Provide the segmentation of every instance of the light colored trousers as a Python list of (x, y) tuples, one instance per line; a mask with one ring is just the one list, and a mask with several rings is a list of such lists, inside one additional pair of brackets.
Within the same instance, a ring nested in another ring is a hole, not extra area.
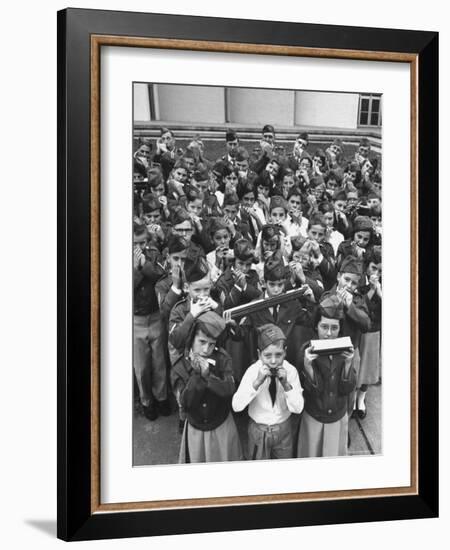
[(133, 358), (134, 370), (139, 390), (140, 399), (143, 406), (148, 406), (152, 400), (163, 401), (167, 398), (167, 372), (166, 357), (164, 349), (165, 335), (165, 331), (159, 311), (146, 316), (142, 316), (134, 315), (133, 348)]

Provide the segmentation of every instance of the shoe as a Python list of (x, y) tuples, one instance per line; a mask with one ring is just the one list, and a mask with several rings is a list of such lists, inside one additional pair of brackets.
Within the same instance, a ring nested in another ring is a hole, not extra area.
[(155, 405), (153, 404), (148, 405), (150, 406), (143, 406), (143, 413), (146, 418), (151, 421), (155, 421), (158, 417), (158, 413)]
[(367, 408), (363, 409), (364, 410), (359, 409), (357, 410), (358, 418), (362, 420), (366, 417), (367, 413)]
[(171, 414), (171, 409), (169, 401), (166, 399), (166, 400), (157, 402), (157, 408), (159, 413), (163, 416), (170, 416)]

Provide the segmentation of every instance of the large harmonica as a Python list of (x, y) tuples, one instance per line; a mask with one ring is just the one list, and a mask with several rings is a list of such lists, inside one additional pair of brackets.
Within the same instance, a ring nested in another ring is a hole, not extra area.
[(223, 316), (230, 311), (232, 319), (243, 317), (257, 311), (275, 306), (301, 297), (307, 289), (308, 285), (303, 285), (299, 288), (288, 291), (278, 296), (268, 298), (264, 298), (231, 308), (223, 312)]

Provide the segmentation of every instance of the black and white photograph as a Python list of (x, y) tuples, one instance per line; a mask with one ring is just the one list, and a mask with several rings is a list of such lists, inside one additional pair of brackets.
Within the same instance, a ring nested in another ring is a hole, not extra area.
[(133, 369), (134, 385), (133, 420), (133, 466), (370, 455), (382, 453), (382, 372), (381, 368), (382, 286), (382, 95), (363, 91), (345, 92), (228, 87), (136, 82), (133, 86)]

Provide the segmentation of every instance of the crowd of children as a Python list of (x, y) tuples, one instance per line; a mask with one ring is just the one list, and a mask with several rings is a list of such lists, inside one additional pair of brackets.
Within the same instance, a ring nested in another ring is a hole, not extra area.
[[(177, 406), (182, 437), (180, 462), (213, 462), (234, 460), (347, 455), (349, 422), (352, 416), (362, 421), (368, 412), (365, 397), (369, 385), (379, 383), (381, 362), (381, 255), (382, 225), (380, 156), (373, 153), (369, 140), (363, 137), (353, 153), (345, 156), (343, 143), (337, 138), (325, 150), (311, 146), (306, 132), (297, 137), (290, 153), (277, 143), (274, 127), (265, 125), (259, 145), (249, 152), (234, 131), (226, 132), (223, 156), (211, 160), (200, 136), (194, 136), (185, 149), (178, 147), (173, 131), (163, 127), (156, 143), (149, 139), (136, 140), (134, 156), (134, 221), (133, 233), (134, 301), (134, 373), (142, 411), (149, 422), (174, 413)], [(352, 346), (338, 353), (318, 354), (311, 344), (312, 340), (332, 339), (348, 335)], [(243, 449), (235, 421), (237, 417), (248, 424), (248, 445)], [(291, 415), (300, 415), (300, 430), (292, 429)], [(232, 309), (249, 303), (246, 313)], [(282, 300), (290, 290), (293, 298)]]

